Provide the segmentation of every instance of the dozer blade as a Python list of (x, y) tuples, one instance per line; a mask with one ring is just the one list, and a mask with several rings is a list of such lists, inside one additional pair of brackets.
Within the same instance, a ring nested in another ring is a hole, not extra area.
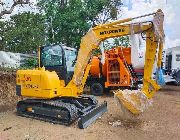
[(126, 113), (129, 112), (132, 114), (137, 115), (144, 111), (147, 108), (152, 104), (152, 100), (148, 99), (145, 94), (141, 91), (137, 90), (117, 90), (115, 93), (115, 98), (118, 102), (120, 105), (121, 109), (123, 108), (123, 113), (125, 113), (125, 110), (124, 109), (126, 109)]
[(80, 118), (78, 122), (78, 127), (81, 129), (83, 129), (87, 127), (91, 124), (97, 119), (104, 114), (107, 110), (107, 103), (105, 100), (104, 103), (103, 103), (97, 107), (94, 108), (85, 114), (83, 114)]

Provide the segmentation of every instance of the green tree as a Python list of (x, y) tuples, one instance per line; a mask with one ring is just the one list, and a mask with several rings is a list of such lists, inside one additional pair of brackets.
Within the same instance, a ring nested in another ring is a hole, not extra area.
[(5, 25), (0, 28), (4, 31), (1, 35), (2, 38), (1, 45), (3, 48), (3, 50), (15, 52), (28, 53), (32, 53), (32, 52), (37, 50), (38, 47), (43, 45), (44, 43), (45, 37), (44, 33), (45, 34), (44, 16), (43, 16), (40, 14), (36, 14), (28, 12), (20, 14), (16, 15), (10, 17), (12, 18), (8, 21), (5, 21)]
[(38, 0), (38, 5), (45, 14), (47, 19), (46, 23), (47, 23), (49, 27), (47, 30), (47, 34), (49, 43), (57, 43), (61, 42), (70, 47), (79, 48), (81, 37), (88, 31), (90, 27), (95, 25), (99, 17), (97, 16), (101, 13), (107, 8), (112, 1), (113, 0), (48, 0), (50, 1), (44, 0)]
[(121, 46), (126, 47), (130, 47), (130, 43), (129, 36), (121, 36), (123, 37), (118, 37), (110, 39), (111, 40), (108, 39), (103, 42), (103, 43), (105, 50), (107, 50)]
[(1, 21), (0, 22), (0, 50), (5, 50), (5, 46), (4, 42), (5, 42), (4, 38), (5, 30), (5, 22)]
[(114, 46), (120, 46), (129, 47), (130, 45), (130, 43), (129, 36), (124, 36), (120, 37), (114, 38)]
[(37, 58), (35, 57), (33, 58), (28, 58), (24, 60), (24, 62), (20, 67), (24, 69), (31, 69), (36, 67), (37, 63)]

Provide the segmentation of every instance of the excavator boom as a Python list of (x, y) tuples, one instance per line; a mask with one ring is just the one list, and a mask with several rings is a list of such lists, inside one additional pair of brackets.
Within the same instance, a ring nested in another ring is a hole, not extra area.
[[(147, 107), (149, 103), (149, 99), (153, 97), (156, 91), (160, 89), (160, 87), (155, 80), (153, 80), (151, 76), (156, 56), (156, 52), (158, 51), (158, 61), (157, 65), (159, 70), (161, 66), (162, 54), (163, 42), (164, 38), (163, 25), (164, 15), (160, 8), (157, 12), (142, 16), (134, 18), (130, 18), (110, 23), (97, 26), (93, 28), (82, 38), (79, 52), (75, 69), (74, 75), (71, 83), (75, 84), (78, 88), (78, 92), (82, 92), (84, 85), (82, 84), (83, 78), (88, 78), (84, 75), (84, 71), (91, 57), (92, 50), (98, 48), (101, 42), (106, 39), (111, 38), (118, 37), (135, 34), (145, 33), (146, 43), (146, 50), (145, 59), (144, 72), (143, 87), (141, 91), (131, 91), (133, 92), (118, 90), (115, 94), (116, 97), (123, 106), (127, 109), (134, 114), (138, 114), (144, 111)], [(131, 23), (134, 19), (141, 18), (146, 16), (150, 16), (153, 15), (153, 21)]]

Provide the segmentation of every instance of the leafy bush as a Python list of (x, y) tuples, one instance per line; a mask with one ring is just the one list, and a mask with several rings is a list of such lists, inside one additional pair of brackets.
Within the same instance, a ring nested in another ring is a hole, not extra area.
[(28, 58), (24, 60), (24, 65), (23, 63), (20, 67), (20, 69), (31, 69), (36, 67), (37, 63), (37, 58)]

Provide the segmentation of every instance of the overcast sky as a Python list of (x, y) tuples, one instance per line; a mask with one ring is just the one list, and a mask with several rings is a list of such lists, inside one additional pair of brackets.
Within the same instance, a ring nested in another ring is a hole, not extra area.
[[(123, 8), (123, 13), (121, 18), (138, 16), (143, 14), (150, 13), (153, 11), (155, 11), (158, 9), (162, 9), (165, 15), (165, 23), (164, 21), (165, 28), (164, 26), (166, 37), (166, 44), (165, 44), (167, 48), (171, 47), (180, 46), (180, 34), (179, 30), (180, 26), (180, 0), (151, 0), (151, 3), (145, 3), (144, 0), (132, 0), (133, 6), (132, 4), (132, 9), (130, 10), (126, 7)], [(124, 1), (128, 1), (130, 0), (126, 0)]]
[[(36, 11), (37, 13), (36, 6), (33, 5), (36, 5), (36, 0), (30, 0), (31, 2), (31, 6), (27, 5), (23, 5), (23, 7), (21, 6), (16, 6), (12, 14), (11, 15), (16, 14), (20, 12), (28, 11), (32, 11), (35, 12)], [(13, 4), (13, 0), (2, 0), (0, 1), (4, 2), (7, 7), (3, 7), (6, 9), (9, 9), (12, 4)], [(6, 18), (10, 16), (10, 15), (5, 15), (7, 16), (3, 16)], [(2, 7), (0, 7), (0, 10), (2, 10)]]
[[(166, 42), (166, 46), (167, 48), (176, 46), (180, 46), (180, 34), (179, 30), (180, 26), (180, 0), (147, 0), (152, 2), (148, 3), (143, 2), (146, 0), (124, 0), (127, 4), (127, 6), (129, 6), (128, 4), (130, 4), (129, 1), (132, 1), (132, 8), (130, 9), (127, 7), (123, 7), (122, 10), (123, 13), (120, 14), (123, 15), (118, 17), (120, 18), (133, 17), (148, 13), (152, 13), (153, 12), (158, 10), (156, 9), (162, 9), (165, 14), (165, 21), (164, 26), (165, 24)], [(32, 8), (28, 6), (23, 6), (25, 7), (16, 7), (13, 13), (14, 14), (20, 12), (26, 11), (28, 10), (37, 12), (37, 10), (34, 5)], [(11, 5), (13, 0), (1, 0), (7, 4), (8, 2), (10, 6)], [(29, 0), (32, 2), (35, 4), (36, 4), (36, 0)]]

